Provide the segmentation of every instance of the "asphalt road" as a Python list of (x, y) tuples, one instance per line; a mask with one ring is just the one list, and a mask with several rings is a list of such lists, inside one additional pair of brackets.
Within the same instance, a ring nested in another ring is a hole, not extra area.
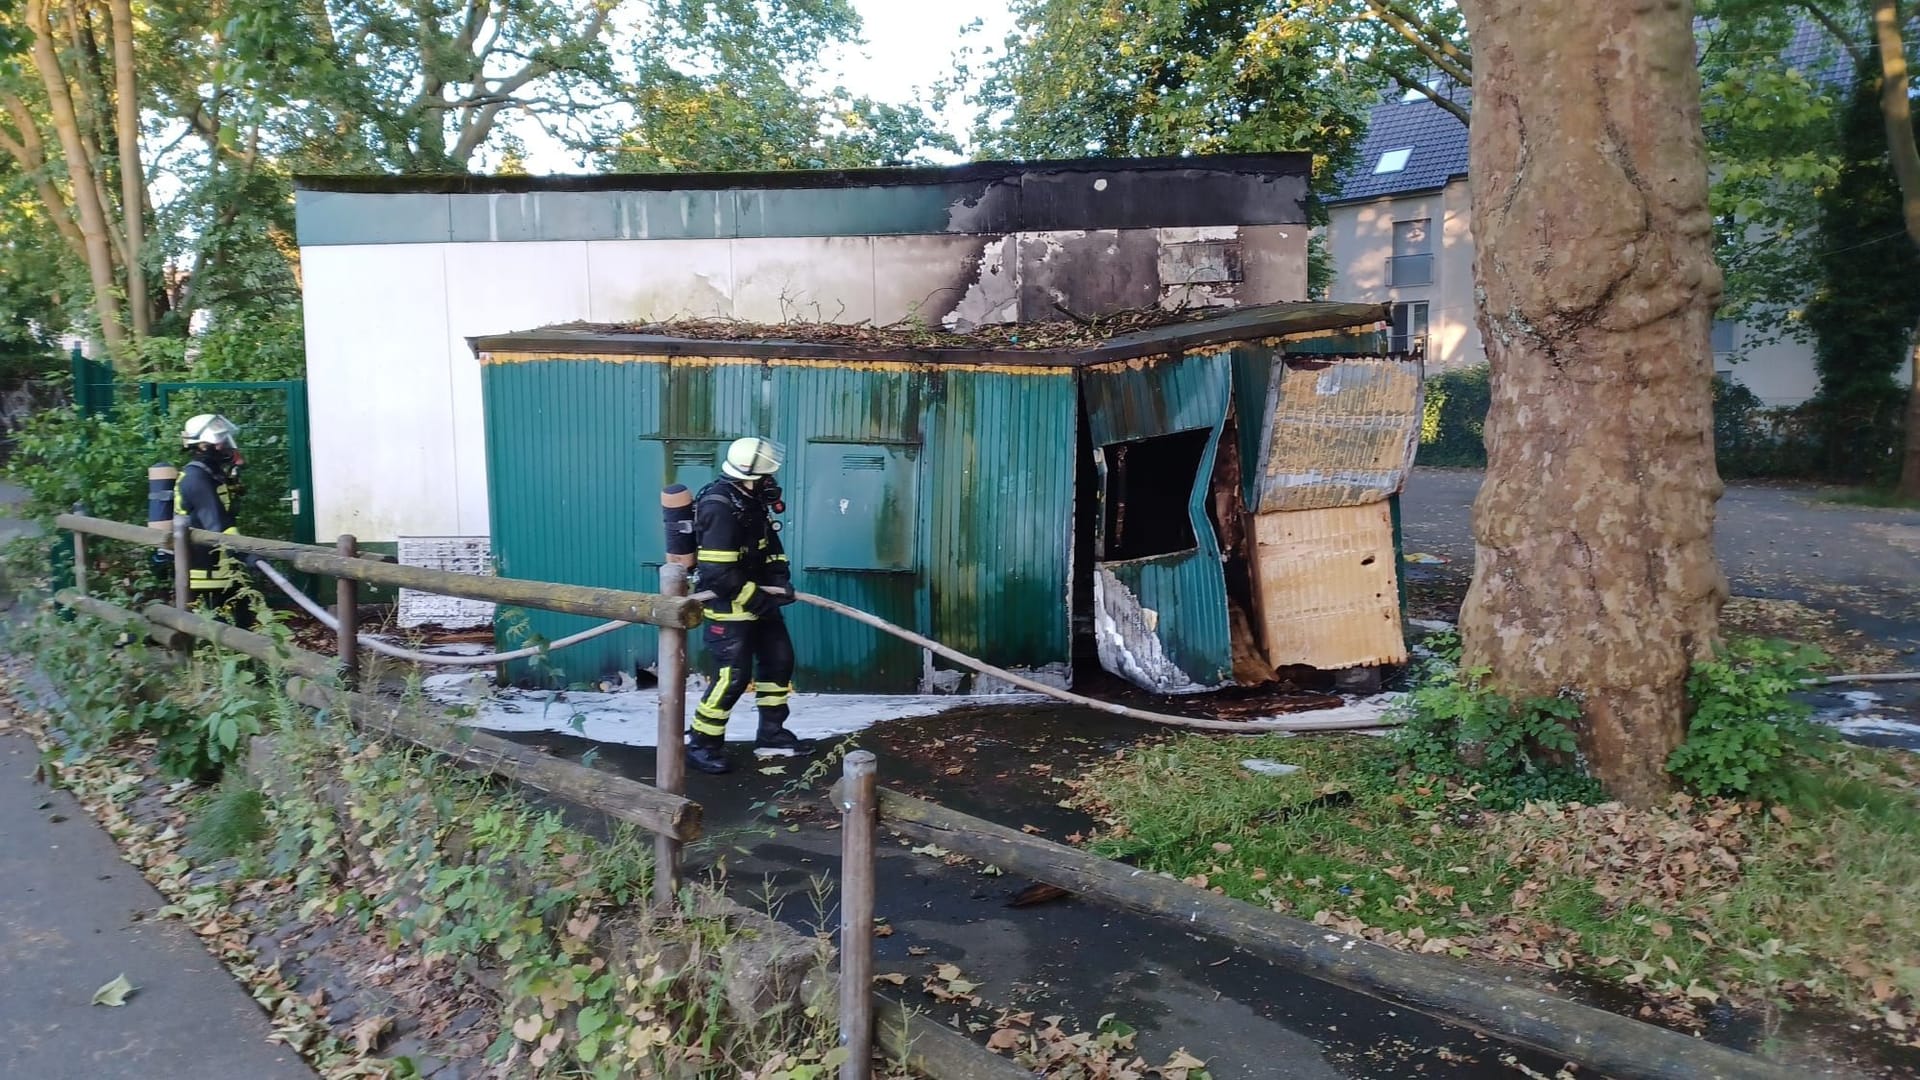
[[(1822, 502), (1819, 490), (1755, 485), (1730, 485), (1718, 508), (1715, 545), (1735, 595), (1790, 600), (1835, 613), (1848, 629), (1858, 629), (1877, 642), (1908, 654), (1920, 650), (1920, 512), (1848, 507)], [(1471, 506), (1484, 478), (1478, 471), (1418, 469), (1403, 492), (1402, 507), (1407, 552), (1425, 552), (1450, 558), (1455, 569), (1472, 569)]]

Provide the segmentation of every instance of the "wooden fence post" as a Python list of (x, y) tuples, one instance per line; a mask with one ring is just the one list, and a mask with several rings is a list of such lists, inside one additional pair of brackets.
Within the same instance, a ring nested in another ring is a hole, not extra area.
[[(351, 690), (357, 688), (359, 683), (359, 649), (357, 637), (357, 582), (339, 577), (336, 581), (336, 617), (339, 623), (337, 648), (344, 685)], [(341, 534), (337, 541), (338, 555), (349, 558), (358, 557), (357, 540), (352, 534)]]
[(191, 545), (189, 537), (190, 520), (185, 516), (176, 516), (172, 523), (172, 548), (174, 560), (174, 607), (184, 611), (191, 610), (192, 593), (191, 584)]
[[(84, 596), (88, 591), (88, 557), (86, 535), (76, 529), (72, 535), (74, 567), (74, 589)], [(73, 508), (73, 512), (78, 515), (86, 515), (85, 503), (76, 503)]]
[(873, 989), (873, 942), (875, 897), (876, 757), (871, 751), (856, 750), (845, 755), (841, 787), (842, 830), (839, 1045), (849, 1053), (840, 1068), (840, 1080), (869, 1080), (874, 1032)]
[[(677, 795), (684, 793), (685, 779), (684, 725), (687, 664), (687, 633), (683, 628), (661, 627), (658, 632), (658, 691), (655, 786), (662, 791)], [(664, 908), (675, 902), (681, 873), (681, 843), (669, 836), (655, 836), (655, 900)], [(669, 562), (659, 567), (660, 594), (670, 597), (685, 597), (688, 587), (686, 567)]]

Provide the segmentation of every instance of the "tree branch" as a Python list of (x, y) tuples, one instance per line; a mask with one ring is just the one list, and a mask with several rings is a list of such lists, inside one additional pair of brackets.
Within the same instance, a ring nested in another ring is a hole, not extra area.
[(1827, 12), (1814, 0), (1795, 0), (1795, 4), (1818, 22), (1849, 55), (1856, 67), (1865, 63), (1867, 57), (1865, 48), (1859, 43), (1850, 38), (1835, 18)]
[(1440, 94), (1421, 80), (1415, 78), (1403, 70), (1371, 56), (1358, 57), (1356, 62), (1375, 69), (1391, 78), (1404, 89), (1419, 92), (1431, 102), (1448, 112), (1465, 125), (1471, 123), (1468, 110), (1452, 99)]
[(1901, 194), (1904, 225), (1909, 238), (1920, 249), (1920, 148), (1916, 147), (1909, 95), (1909, 80), (1899, 16), (1899, 0), (1873, 0), (1873, 18), (1882, 74), (1881, 110), (1888, 137), (1890, 156)]
[(1472, 67), (1472, 56), (1447, 37), (1435, 30), (1432, 26), (1404, 4), (1388, 0), (1387, 6), (1397, 15), (1408, 24), (1417, 27), (1426, 39), (1453, 59), (1462, 67), (1470, 71)]
[(25, 0), (24, 15), (32, 36), (30, 53), (36, 70), (47, 94), (54, 128), (68, 162), (68, 170), (98, 316), (101, 321), (101, 333), (109, 349), (121, 363), (129, 363), (116, 286), (104, 207), (100, 204), (95, 184), (84, 173), (88, 166), (77, 115), (64, 72), (59, 63), (44, 0)]
[(110, 0), (110, 31), (114, 62), (119, 167), (122, 184), (122, 226), (128, 251), (126, 278), (132, 330), (136, 339), (145, 338), (150, 332), (151, 306), (145, 278), (144, 237), (145, 182), (139, 147), (139, 106), (131, 0)]
[(1365, 0), (1368, 7), (1382, 21), (1394, 29), (1442, 72), (1463, 86), (1472, 86), (1472, 73), (1459, 65), (1398, 13), (1384, 0)]
[(19, 163), (23, 172), (31, 178), (34, 188), (58, 234), (77, 258), (84, 263), (87, 257), (85, 242), (78, 227), (73, 221), (71, 208), (48, 173), (44, 145), (34, 120), (24, 102), (16, 95), (10, 92), (0, 96), (0, 102), (20, 132), (17, 139), (0, 128), (0, 146)]

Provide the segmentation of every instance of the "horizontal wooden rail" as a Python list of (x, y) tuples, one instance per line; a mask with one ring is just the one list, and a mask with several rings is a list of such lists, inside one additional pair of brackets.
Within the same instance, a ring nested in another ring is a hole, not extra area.
[[(614, 589), (464, 574), (342, 556), (334, 552), (289, 542), (192, 530), (193, 543), (281, 560), (301, 571), (372, 584), (521, 607), (664, 627), (690, 628), (700, 624), (701, 606), (690, 599)], [(165, 531), (70, 514), (56, 517), (58, 528), (159, 548), (170, 547), (171, 537)]]
[[(161, 549), (171, 548), (171, 535), (168, 530), (128, 524), (76, 514), (63, 514), (56, 517), (56, 527), (66, 530)], [(331, 553), (332, 549), (317, 545), (295, 544), (291, 542), (268, 541), (310, 552)], [(397, 561), (390, 555), (362, 552), (357, 557), (368, 561), (390, 563)]]
[(331, 688), (298, 677), (287, 682), (287, 695), (304, 705), (343, 716), (358, 729), (371, 734), (396, 737), (485, 772), (491, 773), (683, 842), (698, 839), (704, 830), (701, 805), (619, 775), (579, 765), (486, 733), (435, 721), (404, 705), (372, 695)]
[(284, 646), (269, 637), (168, 605), (155, 603), (144, 608), (142, 613), (147, 620), (159, 626), (179, 631), (201, 641), (206, 641), (264, 662), (280, 670), (310, 678), (331, 679), (337, 675), (337, 664), (334, 659), (291, 646)]
[(138, 613), (102, 600), (84, 595), (77, 590), (69, 588), (58, 591), (54, 598), (56, 603), (147, 638), (169, 650), (180, 651), (190, 646), (191, 637), (184, 632), (155, 624)]
[(1183, 927), (1241, 947), (1295, 971), (1611, 1075), (1678, 1080), (1791, 1080), (1804, 1074), (1731, 1049), (1508, 982), (1461, 962), (1397, 951), (1013, 830), (887, 789), (880, 790), (879, 820), (895, 831), (1100, 902), (1174, 920)]
[(939, 1080), (1032, 1080), (1034, 1073), (988, 1050), (933, 1018), (911, 1011), (885, 994), (873, 994), (874, 1040), (887, 1061), (905, 1064), (913, 1074)]
[(620, 776), (566, 761), (493, 735), (442, 722), (379, 696), (329, 688), (338, 675), (336, 661), (326, 656), (280, 644), (271, 638), (163, 604), (151, 604), (140, 615), (109, 603), (73, 595), (71, 607), (124, 627), (146, 621), (156, 634), (177, 633), (241, 653), (295, 676), (287, 685), (288, 695), (303, 704), (332, 712), (370, 734), (398, 738), (476, 768), (634, 824), (655, 833), (686, 841), (698, 839), (703, 831), (702, 807), (690, 800)]

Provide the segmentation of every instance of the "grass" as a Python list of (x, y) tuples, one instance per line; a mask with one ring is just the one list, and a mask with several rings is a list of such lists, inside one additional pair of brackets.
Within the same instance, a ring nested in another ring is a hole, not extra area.
[(190, 857), (200, 860), (209, 861), (257, 852), (269, 833), (265, 797), (259, 788), (241, 778), (236, 771), (215, 790), (197, 802), (188, 832)]
[[(1920, 786), (1920, 770), (1899, 754), (1851, 747), (1803, 771), (1792, 800), (1772, 811), (1750, 803), (1680, 798), (1656, 810), (1537, 803), (1514, 811), (1492, 811), (1481, 788), (1406, 773), (1389, 740), (1349, 737), (1218, 741), (1195, 735), (1139, 749), (1106, 764), (1078, 783), (1079, 800), (1106, 822), (1092, 848), (1215, 891), (1399, 947), (1574, 971), (1635, 986), (1670, 1000), (1826, 1000), (1896, 1028), (1913, 1024), (1920, 983)], [(1253, 774), (1239, 765), (1249, 757), (1299, 765), (1299, 771), (1282, 777)]]
[(1843, 505), (1893, 509), (1920, 509), (1920, 499), (1904, 497), (1890, 488), (1851, 488), (1835, 492), (1825, 497), (1823, 501)]

